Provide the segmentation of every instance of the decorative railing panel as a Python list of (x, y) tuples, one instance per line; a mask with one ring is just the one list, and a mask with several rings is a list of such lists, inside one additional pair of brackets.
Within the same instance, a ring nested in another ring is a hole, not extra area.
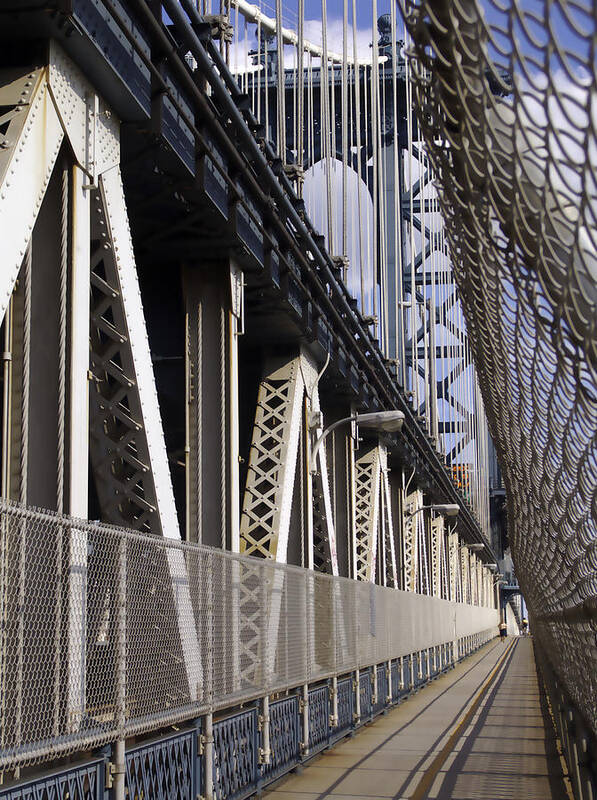
[(200, 783), (199, 766), (197, 747), (198, 728), (186, 732), (144, 744), (126, 752), (126, 767), (125, 784), (128, 797), (132, 800), (147, 798), (154, 800), (195, 800)]
[(218, 721), (213, 725), (214, 745), (213, 780), (215, 800), (238, 800), (246, 796), (255, 785), (258, 777), (258, 719), (257, 710), (253, 708)]
[(400, 687), (400, 666), (399, 662), (395, 660), (396, 661), (392, 661), (390, 673), (390, 679), (391, 693), (392, 701), (396, 701), (399, 697), (401, 692)]
[(372, 710), (374, 714), (378, 713), (384, 709), (387, 705), (388, 689), (387, 664), (382, 664), (377, 666), (376, 671), (377, 676), (376, 701), (372, 706)]
[(87, 763), (70, 767), (60, 772), (29, 780), (8, 788), (0, 789), (0, 800), (104, 800), (106, 759), (97, 759)]
[(360, 712), (360, 720), (363, 722), (371, 718), (372, 712), (372, 699), (373, 695), (372, 678), (371, 672), (368, 668), (367, 670), (361, 670), (359, 678)]
[(317, 751), (329, 743), (330, 732), (329, 721), (330, 717), (329, 704), (329, 688), (327, 684), (310, 690), (308, 695), (309, 699), (309, 748), (310, 752)]
[(269, 710), (270, 720), (270, 763), (262, 766), (262, 775), (265, 781), (269, 782), (285, 772), (300, 760), (300, 744), (301, 738), (300, 729), (299, 700), (297, 694), (270, 704)]
[(338, 698), (338, 723), (336, 727), (332, 732), (333, 738), (338, 738), (352, 729), (354, 722), (354, 689), (352, 676), (338, 680), (337, 684)]

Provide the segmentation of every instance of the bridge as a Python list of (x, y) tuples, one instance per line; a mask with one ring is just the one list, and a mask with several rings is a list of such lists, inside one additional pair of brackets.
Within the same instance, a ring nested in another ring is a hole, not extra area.
[[(3, 341), (0, 528), (0, 800), (123, 800), (127, 798), (239, 800), (263, 793), (271, 797), (553, 798), (597, 796), (597, 452), (595, 193), (595, 9), (589, 0), (557, 0), (536, 12), (513, 0), (401, 0), (395, 3), (322, 0), (316, 11), (305, 1), (254, 4), (233, 0), (0, 0), (0, 335)], [(533, 637), (519, 636), (525, 614)], [(497, 640), (501, 620), (510, 636)]]

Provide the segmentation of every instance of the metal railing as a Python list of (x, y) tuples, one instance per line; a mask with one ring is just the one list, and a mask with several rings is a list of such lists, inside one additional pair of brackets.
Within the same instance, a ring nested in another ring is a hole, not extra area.
[(321, 574), (200, 546), (185, 544), (31, 509), (0, 501), (0, 522), (2, 643), (0, 665), (1, 695), (0, 770), (56, 758), (164, 727), (220, 709), (377, 664), (426, 648), (438, 646), (487, 630), (497, 625), (497, 609), (471, 606)]
[(453, 261), (491, 431), (503, 473), (508, 505), (509, 536), (516, 573), (530, 613), (531, 628), (552, 660), (557, 676), (593, 731), (597, 735), (596, 675), (597, 671), (597, 619), (589, 613), (597, 601), (597, 527), (595, 499), (597, 495), (597, 237), (595, 177), (595, 118), (592, 111), (597, 90), (597, 64), (594, 54), (597, 20), (596, 0), (558, 0), (532, 8), (521, 0), (503, 3), (496, 0), (400, 0), (410, 40), (407, 46), (420, 127), (437, 181)]
[[(93, 758), (56, 768), (0, 788), (0, 800), (27, 800), (32, 797), (61, 796), (66, 789), (71, 800), (119, 800), (123, 797), (147, 797), (153, 800), (191, 800), (199, 796), (215, 800), (241, 800), (254, 794), (312, 756), (401, 702), (454, 665), (458, 658), (470, 655), (495, 636), (493, 628), (451, 643), (397, 659), (357, 673), (351, 673), (337, 681), (327, 680), (305, 690), (300, 687), (271, 702), (265, 698), (251, 702), (240, 709), (224, 712), (211, 724), (211, 736), (203, 717), (130, 746), (123, 755), (124, 782), (119, 794), (115, 779), (115, 747), (106, 746)], [(211, 739), (214, 745), (209, 750), (207, 744)], [(337, 707), (337, 716), (330, 711)]]

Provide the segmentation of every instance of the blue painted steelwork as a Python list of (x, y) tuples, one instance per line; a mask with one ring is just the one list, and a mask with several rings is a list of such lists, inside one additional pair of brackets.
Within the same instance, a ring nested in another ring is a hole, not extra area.
[[(127, 119), (147, 119), (151, 114), (151, 73), (149, 67), (144, 64), (113, 20), (109, 11), (98, 0), (73, 0), (73, 14), (78, 26), (85, 31), (97, 49), (99, 59), (105, 61), (113, 71), (113, 82), (120, 92), (126, 94), (121, 103), (125, 102), (128, 113)], [(127, 28), (135, 39), (136, 47), (148, 57), (151, 52), (151, 44), (131, 9), (124, 9), (121, 4), (119, 9)]]
[(354, 702), (353, 677), (351, 676), (337, 681), (338, 701), (338, 723), (336, 727), (331, 733), (331, 739), (336, 740), (352, 730), (354, 723)]
[(372, 708), (372, 713), (375, 714), (379, 713), (387, 706), (388, 684), (387, 668), (385, 664), (377, 665), (377, 694), (376, 701)]
[(271, 756), (270, 763), (262, 766), (261, 772), (264, 782), (270, 782), (290, 769), (293, 765), (297, 764), (300, 758), (300, 725), (299, 700), (297, 695), (293, 695), (282, 700), (271, 703), (269, 707), (270, 723), (270, 744)]
[(411, 665), (412, 667), (410, 656), (408, 656), (403, 658), (404, 676), (404, 687), (403, 692), (408, 693), (411, 688), (411, 684), (414, 685), (414, 680), (412, 674)]
[(128, 798), (151, 798), (155, 800), (193, 800), (197, 795), (200, 784), (200, 760), (198, 756), (198, 744), (199, 727), (151, 742), (145, 743), (126, 752), (125, 763), (125, 782)]
[(67, 800), (104, 800), (105, 787), (104, 782), (106, 759), (100, 758), (75, 766), (70, 766), (52, 774), (22, 782), (10, 787), (0, 790), (0, 800)]
[(372, 688), (371, 673), (369, 669), (360, 671), (359, 685), (360, 699), (360, 721), (363, 722), (371, 718), (372, 712)]
[(427, 650), (421, 650), (420, 653), (421, 675), (420, 682), (421, 685), (427, 682), (429, 674), (429, 654)]
[(255, 789), (258, 777), (258, 738), (257, 709), (252, 708), (218, 721), (213, 724), (214, 742), (213, 781), (215, 800), (239, 800), (251, 794)]
[(392, 701), (395, 702), (399, 697), (401, 693), (400, 686), (400, 665), (398, 660), (391, 661), (391, 672), (390, 677), (391, 693)]
[(329, 688), (327, 684), (310, 690), (308, 694), (309, 702), (309, 749), (310, 753), (316, 752), (329, 744), (330, 734), (329, 718), (330, 714), (329, 705)]

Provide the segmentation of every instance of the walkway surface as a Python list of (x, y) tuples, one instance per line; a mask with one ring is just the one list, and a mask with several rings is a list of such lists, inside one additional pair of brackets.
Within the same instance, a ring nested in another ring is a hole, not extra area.
[(544, 697), (539, 688), (530, 638), (516, 638), (503, 643), (495, 640), (399, 706), (309, 763), (301, 774), (292, 774), (265, 793), (266, 800), (377, 800), (381, 798), (424, 800), (570, 800)]

